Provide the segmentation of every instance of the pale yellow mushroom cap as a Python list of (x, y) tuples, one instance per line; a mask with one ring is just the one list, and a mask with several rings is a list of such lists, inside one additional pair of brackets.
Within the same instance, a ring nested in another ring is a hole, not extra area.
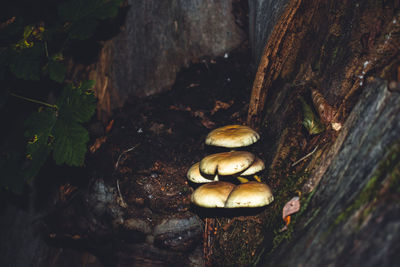
[(271, 190), (268, 185), (258, 182), (253, 181), (247, 183), (241, 184), (235, 187), (232, 191), (228, 197), (225, 204), (225, 208), (240, 208), (257, 207), (261, 207), (270, 204), (274, 199)]
[(252, 164), (255, 159), (255, 157), (252, 153), (244, 151), (233, 151), (229, 152), (226, 152), (209, 155), (204, 158), (200, 161), (200, 171), (205, 174), (212, 175), (216, 174), (223, 175), (232, 175), (240, 172), (248, 168)]
[(234, 184), (228, 182), (218, 181), (217, 182), (213, 182), (205, 184), (199, 187), (192, 193), (191, 198), (192, 203), (199, 206), (207, 208), (224, 208), (227, 197), (235, 186)]
[(210, 145), (230, 148), (234, 148), (247, 146), (252, 144), (259, 140), (260, 137), (258, 133), (249, 127), (241, 125), (229, 125), (215, 129), (208, 134), (206, 138), (205, 144)]
[(243, 175), (243, 176), (256, 174), (256, 173), (261, 171), (265, 169), (265, 166), (264, 161), (257, 157), (256, 158), (252, 164), (246, 169), (241, 173), (238, 175)]
[(191, 181), (195, 183), (207, 183), (215, 181), (218, 181), (218, 176), (216, 175), (211, 175), (210, 177), (204, 176), (206, 175), (201, 174), (199, 167), (200, 162), (197, 162), (190, 167), (187, 173), (187, 178)]

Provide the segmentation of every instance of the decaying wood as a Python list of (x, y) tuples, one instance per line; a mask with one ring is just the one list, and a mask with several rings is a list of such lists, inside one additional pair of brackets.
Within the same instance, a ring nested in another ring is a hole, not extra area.
[[(381, 142), (382, 137), (389, 139), (393, 130), (399, 124), (391, 122), (398, 113), (393, 98), (397, 97), (396, 82), (387, 89), (384, 84), (372, 86), (374, 76), (390, 81), (398, 78), (400, 31), (400, 13), (398, 1), (368, 1), (356, 2), (350, 1), (292, 0), (270, 36), (264, 51), (253, 86), (247, 121), (253, 128), (260, 128), (269, 143), (263, 148), (273, 156), (267, 159), (270, 180), (277, 191), (287, 187), (288, 178), (296, 177), (300, 181), (305, 169), (308, 174), (300, 184), (303, 195), (315, 192), (313, 208), (308, 207), (308, 215), (303, 215), (303, 225), (296, 224), (296, 231), (301, 228), (303, 240), (299, 243), (296, 237), (283, 249), (273, 254), (274, 262), (267, 257), (264, 263), (268, 266), (284, 265), (289, 266), (299, 264), (297, 259), (304, 260), (302, 264), (317, 265), (341, 264), (340, 258), (344, 255), (358, 265), (365, 260), (364, 250), (358, 249), (361, 243), (375, 242), (376, 238), (366, 239), (370, 230), (386, 226), (372, 224), (385, 221), (379, 214), (366, 216), (362, 226), (357, 220), (354, 229), (347, 231), (354, 221), (350, 218), (360, 216), (366, 206), (356, 206), (354, 188), (361, 186), (357, 190), (360, 195), (367, 182), (367, 177), (371, 178), (378, 159), (374, 154), (384, 154), (389, 142)], [(298, 123), (302, 115), (298, 104), (292, 100), (299, 96), (303, 97), (309, 105), (312, 101), (322, 121), (327, 124), (340, 123), (344, 125), (338, 134), (328, 129), (314, 138)], [(309, 162), (290, 167), (286, 162), (310, 152), (317, 144), (319, 148)], [(309, 233), (309, 229), (316, 229), (322, 226), (320, 239)], [(327, 238), (327, 228), (333, 225), (339, 227), (329, 234), (333, 239)], [(364, 234), (354, 238), (359, 232), (355, 228), (366, 226)], [(399, 208), (388, 201), (390, 209)], [(375, 244), (381, 248), (388, 242), (384, 242)], [(356, 177), (360, 182), (348, 182)], [(289, 21), (287, 15), (294, 12)], [(339, 187), (349, 190), (344, 193)], [(337, 200), (338, 191), (342, 199)], [(314, 252), (324, 250), (323, 254)], [(370, 158), (368, 165), (365, 158)], [(353, 253), (360, 255), (354, 258)], [(358, 165), (363, 165), (362, 171)], [(390, 251), (385, 248), (380, 251)], [(322, 209), (323, 204), (328, 208)]]
[(281, 70), (285, 60), (289, 54), (284, 55), (279, 53), (282, 50), (281, 45), (288, 33), (288, 28), (292, 25), (294, 17), (302, 1), (303, 0), (296, 0), (290, 2), (274, 29), (264, 50), (253, 85), (247, 120), (247, 124), (252, 127), (258, 129), (261, 121), (261, 115), (263, 111), (268, 90), (276, 76)]
[(321, 83), (326, 88), (321, 92), (329, 102), (334, 103), (337, 108), (333, 121), (344, 121), (354, 104), (355, 97), (365, 85), (368, 77), (372, 74), (389, 79), (395, 63), (399, 57), (398, 49), (400, 24), (398, 11), (384, 1), (380, 4), (357, 4), (350, 1), (339, 2), (335, 1), (309, 1), (291, 0), (269, 38), (264, 50), (253, 85), (247, 119), (247, 123), (254, 128), (259, 128), (263, 119), (267, 96), (272, 94), (278, 90), (282, 83), (298, 84), (310, 80)]
[(324, 97), (319, 91), (315, 89), (311, 89), (311, 95), (315, 109), (316, 109), (321, 120), (324, 124), (328, 124), (331, 125), (332, 129), (336, 131), (338, 131), (341, 129), (342, 125), (337, 119), (337, 110), (330, 105)]
[(329, 123), (333, 121), (334, 117), (336, 114), (336, 112), (332, 106), (327, 102), (323, 96), (318, 90), (312, 88), (311, 93), (313, 103), (323, 123)]
[(113, 43), (111, 40), (105, 42), (100, 52), (98, 61), (89, 68), (92, 68), (88, 77), (96, 82), (95, 86), (95, 90), (96, 96), (98, 100), (97, 109), (97, 116), (99, 120), (106, 122), (108, 118), (110, 118), (113, 109), (117, 108), (122, 106), (123, 102), (120, 98), (119, 93), (115, 86), (112, 83), (112, 73), (113, 49)]

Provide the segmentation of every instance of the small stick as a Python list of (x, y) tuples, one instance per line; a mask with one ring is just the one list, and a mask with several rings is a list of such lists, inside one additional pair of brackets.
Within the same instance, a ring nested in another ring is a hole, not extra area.
[(312, 150), (314, 151), (312, 151), (295, 162), (291, 165), (293, 167), (300, 163), (302, 161), (306, 159), (312, 155), (317, 150), (318, 146), (318, 145)]
[(120, 160), (123, 155), (131, 151), (136, 148), (139, 144), (137, 144), (132, 147), (122, 152), (119, 156), (115, 165), (115, 169), (117, 169), (119, 165)]
[(128, 206), (124, 200), (121, 193), (119, 184), (119, 180), (117, 179), (116, 185), (117, 183), (117, 188), (119, 195), (119, 196), (121, 200), (121, 206), (125, 208), (128, 207)]

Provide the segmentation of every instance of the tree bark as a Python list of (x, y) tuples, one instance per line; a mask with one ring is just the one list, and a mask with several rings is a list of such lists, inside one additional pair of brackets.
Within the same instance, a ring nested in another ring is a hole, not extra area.
[[(357, 266), (398, 266), (399, 262), (394, 251), (398, 250), (398, 228), (400, 224), (398, 198), (399, 160), (398, 127), (399, 106), (398, 83), (400, 14), (398, 1), (365, 1), (359, 2), (345, 1), (291, 0), (270, 35), (264, 50), (253, 86), (247, 120), (248, 124), (260, 130), (265, 141), (263, 147), (268, 167), (268, 180), (277, 196), (276, 201), (269, 210), (271, 221), (265, 235), (266, 240), (264, 248), (267, 252), (262, 258), (262, 266), (338, 266), (342, 265)], [(300, 191), (302, 210), (294, 216), (286, 231), (282, 231), (281, 207)], [(325, 131), (319, 134), (311, 134), (302, 124), (306, 115), (302, 108), (301, 99), (309, 106), (324, 126)], [(336, 122), (343, 127), (334, 128), (331, 122)]]

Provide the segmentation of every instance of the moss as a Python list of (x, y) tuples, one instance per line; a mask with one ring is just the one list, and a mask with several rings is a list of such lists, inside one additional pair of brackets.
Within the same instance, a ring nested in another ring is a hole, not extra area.
[(359, 194), (354, 200), (335, 220), (329, 230), (329, 232), (338, 225), (346, 220), (357, 211), (362, 208), (364, 208), (359, 217), (358, 223), (358, 227), (364, 220), (375, 208), (380, 201), (381, 200), (388, 197), (392, 193), (400, 193), (400, 141), (391, 147), (388, 154), (380, 163), (370, 179)]
[(270, 227), (270, 229), (274, 229), (273, 232), (272, 244), (271, 249), (267, 254), (271, 254), (282, 242), (290, 240), (294, 231), (294, 228), (296, 224), (296, 220), (301, 217), (306, 210), (315, 191), (313, 191), (307, 195), (301, 197), (301, 208), (298, 213), (292, 215), (292, 219), (290, 223), (285, 231), (279, 231), (283, 226), (283, 221), (281, 215), (282, 209), (288, 200), (289, 196), (294, 194), (299, 191), (304, 182), (308, 179), (309, 173), (304, 171), (290, 177), (285, 184), (284, 189), (282, 189), (282, 193), (278, 194), (276, 198), (276, 204), (278, 208), (274, 209), (276, 214), (272, 215), (275, 220), (271, 220), (271, 223), (266, 227)]
[(376, 193), (378, 188), (379, 188), (378, 177), (373, 177), (367, 184), (359, 195), (351, 205), (347, 207), (345, 211), (340, 214), (335, 220), (332, 227), (334, 227), (338, 225), (345, 220), (350, 217), (351, 213), (352, 214), (362, 206), (371, 201), (374, 197)]

